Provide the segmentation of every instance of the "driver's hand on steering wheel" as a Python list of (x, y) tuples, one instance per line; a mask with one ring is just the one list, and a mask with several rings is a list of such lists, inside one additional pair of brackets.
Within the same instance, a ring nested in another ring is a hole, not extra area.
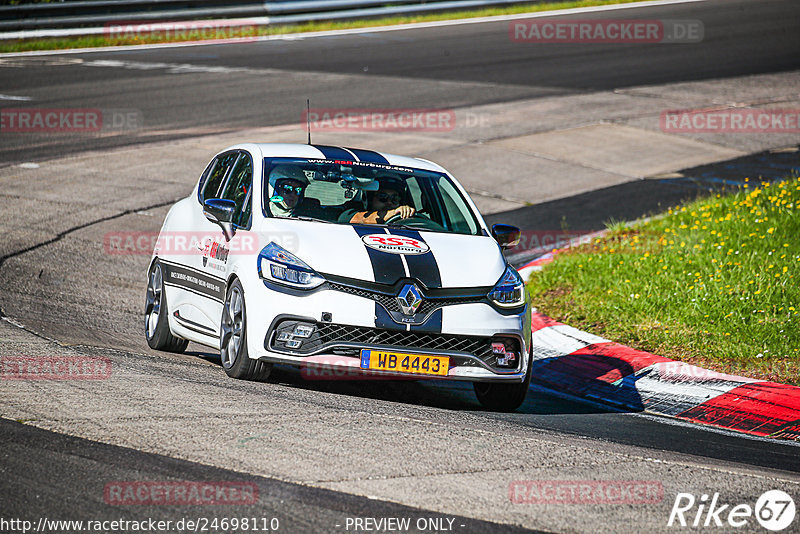
[(398, 216), (402, 219), (408, 218), (414, 215), (416, 211), (413, 207), (405, 205), (389, 210), (383, 220), (388, 220), (393, 217)]

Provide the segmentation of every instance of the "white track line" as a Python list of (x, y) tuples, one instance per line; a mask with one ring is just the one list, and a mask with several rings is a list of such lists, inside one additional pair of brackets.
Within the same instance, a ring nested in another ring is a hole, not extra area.
[(10, 95), (0, 94), (0, 100), (11, 101), (29, 101), (33, 100), (32, 97)]

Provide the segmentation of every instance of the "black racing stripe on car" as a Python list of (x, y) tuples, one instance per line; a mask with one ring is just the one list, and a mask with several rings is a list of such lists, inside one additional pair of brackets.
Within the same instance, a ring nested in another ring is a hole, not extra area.
[[(407, 276), (400, 255), (379, 251), (364, 244), (370, 259), (372, 266), (375, 282), (384, 284), (393, 285), (399, 280)], [(367, 235), (377, 234), (386, 235), (386, 233), (382, 227), (371, 227), (354, 225), (353, 227), (360, 237)]]
[(223, 303), (223, 301), (191, 288), (171, 283), (164, 282), (165, 286), (173, 287), (190, 292), (202, 297), (208, 298), (217, 302)]
[(173, 314), (176, 320), (178, 320), (183, 326), (192, 330), (214, 336), (216, 334), (214, 329), (181, 316), (177, 309)]
[(390, 330), (399, 330), (406, 331), (406, 325), (395, 322), (385, 308), (376, 301), (375, 304), (375, 327)]
[[(410, 277), (415, 278), (421, 282), (425, 287), (430, 289), (442, 287), (440, 270), (432, 251), (430, 250), (424, 254), (413, 254), (405, 255), (405, 259), (408, 267)], [(420, 241), (425, 242), (418, 231), (409, 229), (388, 227), (389, 231), (392, 235), (398, 235), (415, 239)]]
[(376, 152), (367, 150), (347, 148), (347, 150), (351, 151), (360, 161), (365, 162), (374, 163), (389, 164), (389, 161), (380, 154)]
[(224, 301), (226, 288), (224, 280), (215, 277), (209, 276), (199, 271), (180, 265), (160, 261), (164, 271), (164, 284), (184, 289), (202, 296), (204, 296), (220, 302)]
[(326, 159), (331, 160), (339, 160), (354, 161), (354, 155), (341, 147), (330, 146), (326, 145), (312, 145), (317, 149), (321, 151), (324, 155)]
[[(178, 320), (178, 325), (191, 331), (210, 337), (215, 338), (217, 337), (216, 333), (209, 331), (204, 328), (200, 328), (192, 326), (185, 321), (178, 317), (175, 318)], [(196, 324), (195, 322), (191, 324)]]
[(439, 308), (432, 313), (422, 325), (410, 325), (410, 330), (414, 332), (437, 333), (442, 333), (442, 325), (443, 309)]

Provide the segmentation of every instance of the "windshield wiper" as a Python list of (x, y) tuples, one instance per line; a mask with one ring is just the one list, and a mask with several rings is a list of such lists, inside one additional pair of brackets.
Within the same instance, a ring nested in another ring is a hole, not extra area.
[(299, 220), (314, 222), (320, 222), (332, 224), (332, 221), (306, 216), (293, 216), (288, 218)]

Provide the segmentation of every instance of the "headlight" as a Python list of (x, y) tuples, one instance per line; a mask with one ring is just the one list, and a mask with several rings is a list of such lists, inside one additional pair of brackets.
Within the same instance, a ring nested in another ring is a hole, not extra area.
[(260, 253), (258, 259), (259, 274), (262, 279), (303, 289), (313, 289), (323, 283), (324, 279), (319, 275), (304, 262), (275, 243), (269, 243)]
[(492, 290), (488, 295), (489, 299), (498, 306), (505, 308), (513, 308), (521, 306), (525, 303), (524, 283), (521, 277), (513, 267), (508, 265), (503, 275)]

